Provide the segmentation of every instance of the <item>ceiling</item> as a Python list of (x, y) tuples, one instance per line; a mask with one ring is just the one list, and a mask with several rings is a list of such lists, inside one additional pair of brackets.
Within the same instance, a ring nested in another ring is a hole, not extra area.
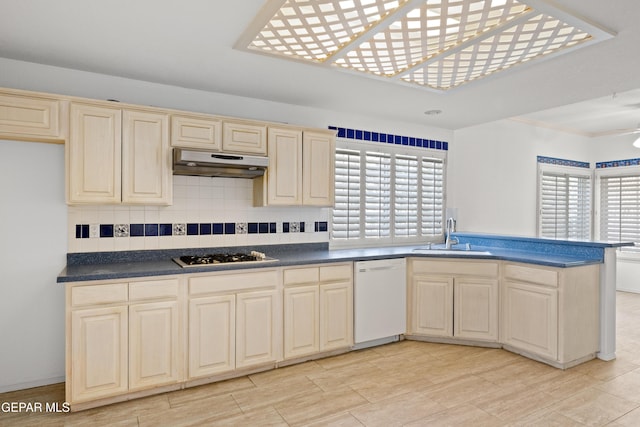
[[(610, 134), (617, 130), (636, 128), (640, 122), (640, 26), (636, 24), (640, 13), (640, 3), (636, 0), (571, 0), (543, 1), (617, 34), (614, 38), (552, 58), (536, 60), (442, 93), (383, 81), (334, 69), (261, 55), (232, 48), (264, 5), (264, 0), (223, 1), (189, 0), (178, 2), (151, 0), (111, 0), (107, 2), (89, 2), (85, 0), (0, 0), (0, 57), (39, 63), (153, 82), (406, 122), (454, 130), (496, 120), (518, 116), (520, 120), (590, 136)], [(443, 110), (439, 115), (424, 115), (425, 110)]]

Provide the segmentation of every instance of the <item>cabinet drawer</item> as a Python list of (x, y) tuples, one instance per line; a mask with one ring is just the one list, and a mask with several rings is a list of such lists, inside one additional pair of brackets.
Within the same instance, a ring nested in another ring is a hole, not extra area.
[(171, 279), (169, 280), (162, 280), (139, 282), (131, 283), (129, 286), (129, 300), (134, 301), (155, 298), (177, 298), (178, 294), (178, 279)]
[(115, 283), (113, 284), (80, 286), (71, 288), (71, 304), (75, 307), (79, 306), (103, 304), (117, 303), (121, 302), (126, 303), (128, 298), (128, 287), (127, 283)]
[(256, 125), (248, 123), (223, 122), (223, 141), (222, 146), (224, 152), (232, 152), (258, 154), (266, 155), (267, 151), (267, 130), (266, 126)]
[(26, 97), (14, 95), (0, 94), (0, 133), (32, 136), (53, 137), (60, 137), (59, 111), (60, 107), (59, 101), (52, 99), (32, 97)]
[(171, 116), (171, 145), (180, 147), (199, 148), (218, 151), (222, 148), (221, 139), (222, 141), (222, 121), (211, 118), (184, 116)]
[(522, 265), (510, 264), (505, 264), (504, 269), (504, 277), (508, 279), (527, 282), (549, 286), (556, 287), (558, 286), (558, 273), (557, 271), (539, 267), (531, 267)]
[(285, 269), (283, 273), (284, 277), (284, 284), (287, 285), (297, 284), (312, 283), (318, 283), (320, 275), (318, 267), (308, 267), (306, 268)]
[(189, 295), (196, 295), (221, 292), (232, 292), (256, 288), (276, 287), (278, 282), (278, 274), (277, 270), (258, 270), (256, 271), (193, 277), (189, 279)]
[(458, 275), (469, 275), (478, 276), (497, 277), (499, 269), (497, 262), (468, 261), (458, 260), (432, 260), (412, 259), (412, 273)]
[(351, 280), (353, 272), (353, 267), (351, 263), (347, 264), (320, 266), (320, 282), (327, 282), (343, 280)]

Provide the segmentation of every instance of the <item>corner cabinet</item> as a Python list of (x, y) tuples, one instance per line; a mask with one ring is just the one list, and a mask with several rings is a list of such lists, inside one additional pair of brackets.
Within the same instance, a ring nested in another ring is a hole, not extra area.
[(171, 153), (169, 145), (169, 121), (168, 114), (134, 109), (123, 109), (102, 105), (72, 103), (70, 107), (70, 134), (67, 146), (67, 197), (70, 204), (94, 203), (113, 204), (150, 204), (169, 205), (172, 200), (172, 188)]
[(562, 368), (569, 367), (594, 357), (598, 350), (599, 324), (599, 265), (564, 268), (557, 268), (515, 263), (504, 263), (502, 286), (502, 323), (501, 340), (508, 349)]
[(335, 135), (333, 131), (308, 130), (290, 127), (268, 127), (268, 146), (269, 166), (264, 176), (254, 180), (254, 204), (260, 206), (268, 205), (299, 206), (333, 206), (334, 200)]
[(462, 260), (427, 259), (411, 258), (409, 262), (409, 323), (409, 335), (425, 336), (461, 340), (474, 340), (490, 342), (498, 342), (498, 282), (499, 262), (476, 260), (472, 261)]

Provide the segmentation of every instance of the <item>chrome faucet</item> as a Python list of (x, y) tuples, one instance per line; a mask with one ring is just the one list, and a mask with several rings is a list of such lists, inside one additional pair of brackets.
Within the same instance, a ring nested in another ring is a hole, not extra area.
[(458, 239), (454, 237), (452, 238), (450, 233), (455, 232), (455, 220), (452, 218), (448, 218), (446, 222), (445, 246), (445, 249), (451, 249), (452, 243), (453, 242), (451, 241), (456, 242), (452, 244), (458, 244), (459, 243)]

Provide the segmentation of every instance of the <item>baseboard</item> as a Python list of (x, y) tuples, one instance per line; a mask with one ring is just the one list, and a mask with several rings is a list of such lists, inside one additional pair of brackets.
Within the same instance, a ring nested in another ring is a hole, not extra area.
[(4, 393), (14, 391), (28, 389), (43, 386), (65, 382), (65, 376), (55, 377), (46, 379), (42, 379), (23, 383), (4, 385), (0, 385), (0, 393)]

